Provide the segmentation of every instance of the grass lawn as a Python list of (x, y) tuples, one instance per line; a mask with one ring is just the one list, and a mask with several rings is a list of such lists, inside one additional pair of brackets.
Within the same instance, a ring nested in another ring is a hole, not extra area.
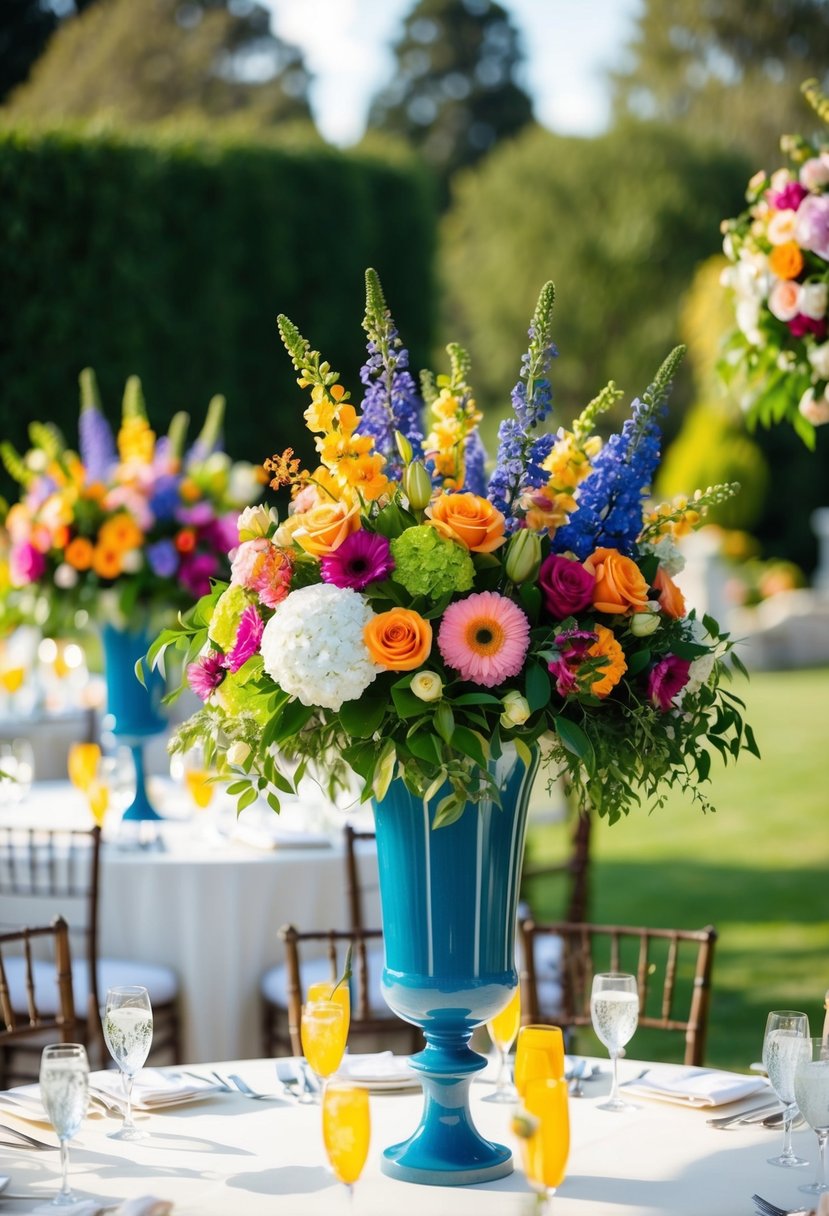
[[(718, 929), (706, 1063), (742, 1070), (760, 1057), (766, 1014), (772, 1008), (795, 1008), (809, 1013), (813, 1034), (822, 1030), (824, 993), (829, 987), (829, 743), (829, 669), (793, 672), (755, 673), (748, 684), (737, 676), (733, 690), (743, 698), (762, 753), (761, 761), (746, 753), (726, 770), (715, 756), (708, 790), (718, 813), (706, 816), (677, 794), (666, 807), (650, 816), (643, 810), (612, 826), (600, 820), (594, 833), (590, 919), (600, 922), (697, 929), (711, 923)], [(564, 848), (564, 828), (534, 828), (528, 846), (534, 857), (554, 856)], [(561, 888), (533, 891), (537, 919), (561, 914)], [(640, 1032), (631, 1043), (631, 1054), (643, 1058), (650, 1054), (667, 1058), (665, 1034), (653, 1039)], [(581, 1048), (588, 1051), (596, 1041), (587, 1037)], [(672, 1058), (682, 1058), (680, 1042)]]

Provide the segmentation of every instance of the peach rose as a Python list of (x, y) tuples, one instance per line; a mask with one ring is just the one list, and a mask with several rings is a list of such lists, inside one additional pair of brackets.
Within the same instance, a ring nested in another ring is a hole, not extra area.
[(319, 558), (335, 551), (347, 536), (358, 529), (360, 525), (360, 507), (358, 502), (351, 506), (343, 502), (326, 501), (320, 503), (303, 513), (290, 517), (292, 538), (304, 551)]
[(442, 493), (432, 504), (426, 513), (439, 532), (473, 552), (490, 553), (504, 543), (505, 517), (486, 499), (472, 493)]
[(659, 566), (652, 585), (659, 591), (658, 599), (660, 610), (666, 615), (677, 620), (683, 618), (686, 614), (686, 606), (683, 593), (663, 567)]
[(421, 665), (430, 654), (432, 643), (432, 628), (429, 622), (413, 611), (405, 608), (394, 608), (371, 618), (364, 628), (364, 641), (373, 661), (389, 670), (398, 671), (411, 670)]
[(610, 614), (628, 614), (646, 609), (648, 600), (648, 585), (635, 562), (612, 548), (598, 548), (583, 563), (585, 569), (595, 576), (596, 582), (593, 591), (593, 605), (598, 611)]

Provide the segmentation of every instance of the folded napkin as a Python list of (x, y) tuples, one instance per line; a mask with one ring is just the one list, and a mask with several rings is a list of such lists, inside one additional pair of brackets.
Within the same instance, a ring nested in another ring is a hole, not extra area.
[[(126, 1200), (114, 1209), (104, 1200), (90, 1199), (82, 1199), (60, 1208), (60, 1212), (68, 1216), (96, 1216), (103, 1211), (111, 1212), (115, 1216), (167, 1216), (173, 1209), (172, 1204), (149, 1195)], [(32, 1209), (32, 1216), (54, 1216), (55, 1205), (51, 1201)]]
[[(39, 1085), (35, 1083), (0, 1092), (0, 1109), (21, 1120), (50, 1127), (51, 1123), (40, 1099)], [(87, 1118), (104, 1118), (106, 1112), (92, 1102), (87, 1114)]]
[(345, 1054), (338, 1074), (341, 1078), (370, 1085), (394, 1087), (412, 1087), (420, 1085), (420, 1077), (410, 1068), (408, 1056), (396, 1056), (390, 1051), (359, 1055)]
[[(142, 1069), (136, 1076), (132, 1090), (132, 1107), (139, 1110), (150, 1110), (202, 1099), (220, 1091), (224, 1088), (217, 1082), (176, 1071), (164, 1071), (156, 1069)], [(119, 1072), (110, 1069), (89, 1073), (90, 1093), (103, 1101), (120, 1109), (124, 1103), (123, 1083)]]
[(703, 1068), (664, 1066), (654, 1066), (639, 1078), (623, 1083), (623, 1087), (629, 1092), (645, 1097), (692, 1106), (709, 1107), (725, 1104), (767, 1088), (766, 1078)]

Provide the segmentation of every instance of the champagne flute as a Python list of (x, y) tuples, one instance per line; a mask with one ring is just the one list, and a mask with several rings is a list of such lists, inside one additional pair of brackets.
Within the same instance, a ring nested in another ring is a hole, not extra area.
[(39, 1079), (41, 1100), (60, 1143), (61, 1175), (61, 1188), (52, 1201), (53, 1206), (67, 1206), (77, 1201), (68, 1184), (68, 1148), (70, 1140), (75, 1136), (86, 1114), (89, 1096), (89, 1067), (85, 1048), (79, 1044), (57, 1044), (44, 1047), (42, 1054)]
[(524, 1109), (529, 1117), (521, 1137), (522, 1158), (527, 1179), (538, 1194), (538, 1213), (550, 1211), (550, 1199), (563, 1180), (569, 1155), (570, 1131), (567, 1083), (562, 1079), (536, 1078), (528, 1081), (523, 1100)]
[(120, 1129), (109, 1134), (111, 1139), (136, 1140), (144, 1137), (146, 1133), (136, 1127), (132, 1117), (131, 1093), (135, 1076), (145, 1062), (151, 1046), (153, 1030), (153, 1018), (149, 995), (146, 988), (138, 986), (124, 986), (109, 989), (107, 993), (103, 1029), (105, 1040), (110, 1053), (120, 1069), (126, 1100), (124, 1119)]
[(348, 983), (344, 982), (318, 981), (309, 984), (306, 990), (306, 1004), (315, 1004), (320, 1002), (331, 1001), (338, 1003), (343, 1007), (345, 1023), (345, 1032), (346, 1038), (350, 1025), (350, 989)]
[(565, 1074), (563, 1033), (560, 1027), (541, 1024), (531, 1024), (520, 1028), (517, 1041), (514, 1074), (514, 1085), (519, 1096), (523, 1098), (528, 1082), (537, 1079), (562, 1080)]
[(795, 1072), (803, 1042), (809, 1035), (809, 1024), (807, 1015), (799, 1011), (787, 1010), (776, 1010), (768, 1014), (764, 1037), (762, 1059), (771, 1085), (779, 1099), (784, 1103), (784, 1146), (781, 1154), (768, 1160), (770, 1164), (786, 1168), (803, 1166), (809, 1163), (795, 1154), (791, 1140), (792, 1123), (796, 1108), (794, 1085)]
[(82, 792), (86, 792), (97, 775), (102, 753), (99, 745), (95, 742), (90, 743), (76, 742), (71, 745), (68, 752), (67, 761), (68, 776), (72, 784)]
[(487, 1030), (498, 1055), (499, 1065), (494, 1092), (488, 1096), (486, 1100), (503, 1103), (514, 1101), (517, 1095), (510, 1076), (509, 1059), (509, 1051), (518, 1033), (521, 1015), (520, 986), (517, 986), (511, 995), (507, 1005), (496, 1015), (486, 1023)]
[(622, 1111), (630, 1107), (620, 1096), (618, 1081), (618, 1059), (624, 1047), (634, 1034), (638, 1023), (639, 1005), (636, 978), (633, 974), (617, 972), (595, 974), (591, 992), (591, 1018), (595, 1032), (602, 1043), (607, 1047), (612, 1063), (612, 1089), (607, 1101), (599, 1104), (599, 1110)]
[(328, 1081), (322, 1100), (322, 1116), (323, 1138), (329, 1161), (336, 1176), (346, 1187), (352, 1202), (354, 1185), (361, 1173), (367, 1157), (370, 1139), (370, 1118), (369, 1097), (367, 1089), (351, 1083), (340, 1081)]
[[(301, 1041), (305, 1059), (319, 1080), (324, 1081), (339, 1069), (345, 1049), (347, 1034), (347, 1025), (343, 1005), (337, 1000), (307, 1002), (303, 1007), (301, 1018)], [(315, 1095), (308, 1095), (308, 1101), (316, 1101)]]
[(210, 806), (216, 792), (215, 784), (211, 779), (215, 774), (215, 770), (211, 769), (207, 763), (203, 746), (199, 744), (195, 744), (181, 755), (184, 783), (192, 801), (197, 809), (203, 810)]
[(829, 1177), (827, 1173), (827, 1142), (829, 1138), (829, 1040), (818, 1038), (805, 1038), (800, 1045), (800, 1052), (795, 1071), (794, 1090), (796, 1105), (801, 1114), (817, 1134), (819, 1151), (817, 1176), (813, 1183), (801, 1185), (798, 1190), (815, 1196), (829, 1191)]

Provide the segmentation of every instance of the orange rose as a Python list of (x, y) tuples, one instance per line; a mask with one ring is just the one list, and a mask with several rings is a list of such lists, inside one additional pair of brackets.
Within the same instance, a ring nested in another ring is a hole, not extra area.
[(373, 617), (364, 627), (364, 641), (373, 661), (389, 670), (398, 671), (411, 670), (421, 665), (430, 654), (432, 643), (432, 628), (429, 622), (413, 611), (405, 608), (395, 608)]
[(653, 581), (653, 585), (659, 592), (658, 599), (660, 610), (673, 619), (682, 619), (686, 613), (686, 606), (683, 594), (670, 576), (660, 565)]
[(615, 548), (598, 548), (582, 564), (597, 579), (593, 591), (593, 605), (598, 611), (610, 614), (628, 614), (646, 609), (648, 598), (648, 585), (635, 562), (619, 553)]
[(789, 241), (774, 247), (769, 257), (769, 267), (778, 278), (785, 280), (795, 279), (801, 272), (804, 264), (801, 250), (795, 241)]
[(588, 649), (585, 657), (603, 656), (609, 661), (598, 671), (591, 684), (590, 690), (592, 694), (600, 698), (607, 696), (618, 683), (627, 668), (627, 665), (622, 648), (611, 630), (597, 623), (595, 630), (598, 639)]
[(460, 543), (470, 551), (485, 553), (492, 552), (504, 543), (505, 517), (486, 499), (472, 493), (461, 493), (442, 493), (432, 504), (426, 513), (435, 527), (445, 536)]
[(300, 515), (295, 515), (292, 519), (301, 521), (293, 530), (292, 537), (301, 548), (313, 556), (321, 557), (336, 550), (346, 537), (360, 527), (360, 506), (358, 502), (351, 506), (341, 501), (327, 501), (320, 503)]

